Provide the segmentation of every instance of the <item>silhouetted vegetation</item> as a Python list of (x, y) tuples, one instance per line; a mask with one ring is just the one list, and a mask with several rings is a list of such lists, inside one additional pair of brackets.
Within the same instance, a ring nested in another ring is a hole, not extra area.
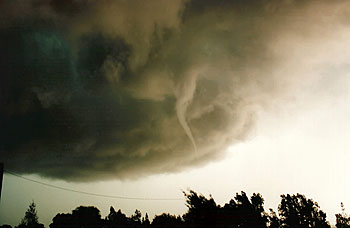
[[(212, 196), (206, 197), (191, 190), (189, 192), (185, 192), (187, 211), (184, 215), (180, 216), (164, 213), (157, 215), (150, 222), (147, 212), (143, 217), (141, 211), (137, 210), (129, 217), (120, 210), (116, 211), (112, 206), (108, 215), (103, 219), (98, 208), (91, 206), (79, 206), (70, 213), (58, 213), (52, 220), (49, 228), (165, 228), (207, 228), (211, 227), (230, 228), (331, 228), (326, 219), (326, 213), (324, 213), (316, 202), (300, 194), (292, 195), (281, 195), (281, 202), (278, 207), (278, 214), (270, 208), (265, 212), (264, 205), (264, 198), (259, 194), (254, 193), (249, 198), (245, 192), (237, 193), (234, 198), (224, 205), (221, 206), (216, 203)], [(19, 225), (14, 228), (44, 228), (44, 225), (39, 223), (35, 203), (32, 202)], [(350, 228), (350, 217), (345, 214), (345, 209), (343, 204), (341, 204), (342, 213), (336, 214), (336, 228)], [(2, 225), (0, 228), (12, 228), (8, 225)]]
[(11, 225), (5, 224), (3, 225), (1, 225), (0, 228), (12, 228)]
[(350, 216), (348, 216), (345, 212), (345, 208), (343, 203), (341, 203), (341, 208), (342, 212), (338, 214), (334, 215), (336, 216), (336, 227), (339, 228), (350, 228)]
[(318, 204), (312, 200), (307, 198), (303, 195), (299, 194), (295, 195), (291, 195), (287, 194), (281, 196), (282, 199), (278, 209), (279, 210), (281, 226), (283, 228), (294, 228), (311, 227), (326, 228), (330, 227), (326, 220), (326, 214), (321, 210), (319, 208)]
[(184, 222), (180, 215), (178, 216), (172, 215), (168, 213), (163, 213), (163, 214), (155, 216), (152, 222), (152, 227), (158, 228), (167, 227), (171, 228), (180, 227), (182, 226)]
[(69, 228), (73, 227), (76, 228), (100, 228), (104, 227), (104, 221), (101, 217), (100, 210), (95, 207), (91, 207), (93, 206), (88, 207), (80, 206), (73, 210), (71, 214), (58, 214), (53, 218), (53, 222), (54, 223), (50, 224), (50, 228)]
[(36, 209), (36, 205), (33, 200), (33, 202), (29, 205), (29, 207), (25, 213), (25, 215), (21, 222), (16, 228), (44, 228), (44, 225), (39, 223)]

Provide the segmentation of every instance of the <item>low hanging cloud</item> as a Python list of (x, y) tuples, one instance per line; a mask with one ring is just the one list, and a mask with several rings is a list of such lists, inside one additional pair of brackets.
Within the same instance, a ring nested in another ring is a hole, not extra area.
[[(227, 147), (245, 139), (255, 124), (257, 110), (285, 102), (284, 97), (304, 82), (313, 81), (322, 69), (321, 64), (335, 64), (342, 61), (335, 58), (344, 48), (338, 41), (348, 39), (346, 16), (350, 9), (350, 5), (344, 1), (266, 1), (262, 0), (246, 1), (207, 0), (177, 1), (124, 1), (42, 0), (20, 1), (2, 0), (0, 4), (0, 78), (0, 147), (1, 159), (8, 169), (19, 173), (33, 174), (72, 181), (90, 181), (115, 178), (133, 178), (156, 173), (172, 172), (203, 164), (222, 157)], [(326, 48), (329, 54), (322, 53)]]

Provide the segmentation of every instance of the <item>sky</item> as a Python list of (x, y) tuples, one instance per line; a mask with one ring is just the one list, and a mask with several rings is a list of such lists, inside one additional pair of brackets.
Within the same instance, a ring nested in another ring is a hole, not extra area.
[(80, 205), (95, 205), (105, 217), (111, 205), (130, 215), (137, 209), (152, 216), (165, 212), (181, 214), (186, 211), (182, 190), (192, 189), (207, 195), (212, 194), (217, 203), (224, 204), (241, 191), (261, 193), (265, 199), (265, 208), (277, 208), (282, 193), (302, 193), (318, 202), (334, 225), (334, 214), (340, 212), (340, 202), (350, 206), (348, 172), (350, 124), (349, 120), (350, 56), (350, 22), (348, 18), (350, 3), (344, 0), (296, 1), (267, 1), (261, 0), (243, 1), (176, 0), (128, 1), (39, 0), (19, 1), (2, 0), (0, 4), (0, 92), (0, 159), (9, 171), (36, 180), (66, 188), (101, 194), (151, 198), (180, 198), (172, 201), (147, 201), (112, 199), (83, 195), (43, 186), (6, 174), (4, 178), (0, 211), (0, 224), (18, 225), (32, 199), (36, 202), (40, 221), (47, 225), (58, 212), (69, 212)]

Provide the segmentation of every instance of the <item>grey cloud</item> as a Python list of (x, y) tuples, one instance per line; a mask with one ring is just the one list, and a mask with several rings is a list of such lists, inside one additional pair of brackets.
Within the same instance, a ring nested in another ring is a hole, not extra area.
[(35, 173), (46, 177), (77, 181), (89, 181), (114, 178), (134, 178), (155, 173), (172, 172), (199, 165), (221, 157), (228, 146), (245, 139), (254, 125), (257, 108), (274, 101), (284, 89), (285, 77), (276, 77), (275, 69), (280, 61), (270, 44), (282, 30), (280, 23), (290, 24), (289, 18), (283, 17), (286, 13), (304, 12), (305, 4), (298, 1), (253, 1), (248, 4), (244, 1), (151, 1), (146, 4), (142, 1), (33, 1), (21, 2), (17, 8), (8, 1), (2, 1), (8, 18), (0, 27), (1, 64), (0, 145), (1, 159), (10, 170), (21, 173)]

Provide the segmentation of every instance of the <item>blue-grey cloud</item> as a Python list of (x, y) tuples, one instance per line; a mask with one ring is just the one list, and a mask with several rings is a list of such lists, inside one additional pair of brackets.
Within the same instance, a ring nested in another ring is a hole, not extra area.
[(147, 4), (142, 1), (34, 1), (2, 1), (3, 6), (0, 12), (0, 73), (1, 77), (0, 116), (0, 147), (1, 159), (8, 169), (21, 173), (35, 173), (43, 176), (74, 181), (87, 181), (110, 178), (132, 178), (155, 173), (172, 172), (204, 163), (221, 156), (229, 145), (245, 139), (254, 124), (256, 109), (271, 102), (284, 90), (283, 77), (276, 77), (275, 70), (279, 60), (271, 45), (277, 35), (286, 30), (281, 25), (293, 25), (293, 17), (299, 18), (310, 5), (299, 1), (237, 1), (151, 1)]

